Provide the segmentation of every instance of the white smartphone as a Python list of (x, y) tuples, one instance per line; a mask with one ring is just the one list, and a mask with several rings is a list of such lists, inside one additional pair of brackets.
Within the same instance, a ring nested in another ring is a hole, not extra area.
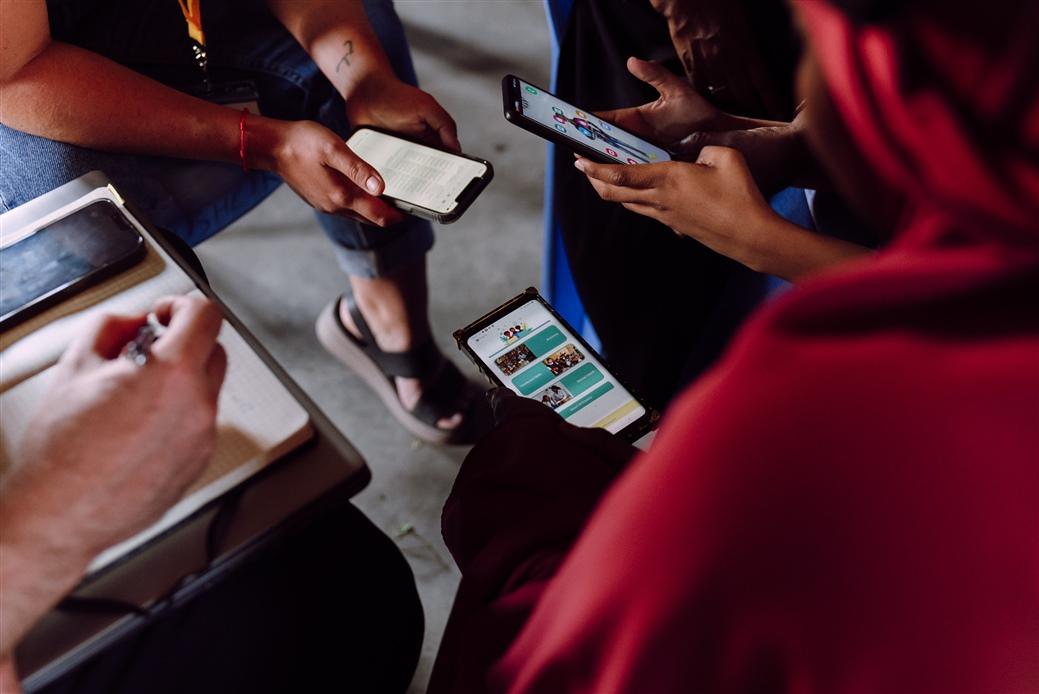
[(477, 158), (446, 151), (412, 141), (395, 134), (365, 126), (356, 129), (346, 142), (350, 149), (379, 172), (385, 183), (384, 197), (403, 212), (444, 224), (456, 221), (493, 179), (493, 168), (489, 162)]

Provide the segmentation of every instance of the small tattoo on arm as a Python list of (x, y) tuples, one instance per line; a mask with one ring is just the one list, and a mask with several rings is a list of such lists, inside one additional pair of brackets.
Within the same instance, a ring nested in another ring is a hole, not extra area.
[(347, 40), (342, 44), (345, 48), (345, 52), (342, 58), (336, 66), (336, 72), (338, 73), (344, 62), (348, 68), (351, 64), (351, 57), (354, 51), (352, 40)]

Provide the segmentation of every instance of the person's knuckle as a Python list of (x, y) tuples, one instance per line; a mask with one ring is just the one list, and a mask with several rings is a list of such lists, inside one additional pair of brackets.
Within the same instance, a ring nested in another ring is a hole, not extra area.
[(338, 156), (341, 152), (338, 140), (326, 139), (319, 144), (319, 150), (326, 160), (331, 160)]
[(351, 180), (360, 185), (363, 185), (369, 175), (370, 170), (367, 164), (361, 159), (352, 153), (344, 162), (344, 172)]
[(682, 144), (689, 147), (696, 146), (706, 149), (709, 147), (710, 137), (709, 132), (699, 130), (690, 134), (684, 139)]
[(117, 322), (119, 317), (114, 313), (106, 311), (97, 317), (94, 322), (95, 326), (101, 328), (109, 326)]
[(329, 194), (329, 202), (333, 210), (341, 210), (349, 207), (351, 202), (351, 196), (342, 188), (333, 189)]
[(721, 146), (712, 146), (710, 154), (719, 165), (726, 166), (730, 165), (739, 159), (739, 151), (733, 148)]
[(627, 184), (627, 172), (622, 168), (613, 168), (608, 173), (608, 182), (614, 185), (622, 186)]

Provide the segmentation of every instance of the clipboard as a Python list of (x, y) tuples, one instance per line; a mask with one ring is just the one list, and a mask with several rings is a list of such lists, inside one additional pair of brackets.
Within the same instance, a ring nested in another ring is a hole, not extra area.
[[(122, 206), (162, 265), (127, 270), (161, 276), (162, 267), (172, 267), (190, 280), (191, 287), (219, 304), (229, 327), (308, 415), (313, 436), (306, 442), (225, 491), (175, 524), (95, 566), (73, 592), (35, 625), (18, 647), (15, 656), (25, 692), (33, 692), (49, 684), (112, 643), (126, 637), (166, 611), (175, 608), (220, 579), (273, 539), (301, 524), (328, 505), (343, 503), (366, 486), (371, 475), (362, 457), (210, 288), (195, 257), (179, 240), (157, 229), (128, 204), (100, 171), (87, 174), (0, 216), (0, 231), (38, 228), (55, 215), (104, 196)], [(25, 326), (27, 330), (75, 331), (78, 311), (74, 307), (67, 314), (35, 324), (32, 318)], [(48, 357), (23, 367), (12, 378), (26, 380), (46, 367)], [(4, 354), (19, 347), (18, 338), (4, 335), (0, 342)]]

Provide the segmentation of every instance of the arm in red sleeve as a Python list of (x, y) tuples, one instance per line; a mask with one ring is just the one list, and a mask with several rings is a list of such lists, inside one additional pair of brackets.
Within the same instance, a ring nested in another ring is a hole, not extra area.
[(547, 582), (556, 570), (602, 495), (637, 451), (604, 430), (579, 429), (567, 424), (550, 409), (539, 403), (498, 391), (492, 401), (500, 426), (480, 442), (465, 460), (443, 511), (443, 536), (462, 573), (462, 580), (428, 691), (474, 693), (484, 690), (484, 676), (514, 639)]

